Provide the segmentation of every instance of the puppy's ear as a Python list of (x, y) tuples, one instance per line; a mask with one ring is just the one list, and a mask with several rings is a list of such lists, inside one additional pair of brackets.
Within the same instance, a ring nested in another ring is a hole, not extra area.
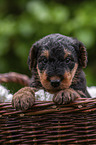
[(88, 60), (87, 57), (87, 52), (85, 46), (84, 47), (83, 43), (79, 42), (79, 45), (80, 57), (79, 61), (82, 67), (85, 68), (87, 65)]
[(33, 70), (31, 69), (36, 68), (37, 60), (36, 62), (37, 58), (38, 50), (38, 46), (35, 44), (33, 44), (30, 50), (28, 58), (28, 65), (30, 70)]
[(77, 40), (75, 40), (75, 44), (76, 48), (75, 46), (76, 50), (77, 53), (80, 66), (82, 66), (84, 69), (87, 65), (87, 61), (88, 63), (87, 56), (87, 52), (85, 47), (83, 43)]

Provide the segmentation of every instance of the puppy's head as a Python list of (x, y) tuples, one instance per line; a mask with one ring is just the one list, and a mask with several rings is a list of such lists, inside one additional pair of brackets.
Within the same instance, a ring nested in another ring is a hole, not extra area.
[(82, 43), (77, 40), (70, 37), (65, 36), (60, 34), (52, 34), (43, 38), (35, 43), (30, 50), (30, 51), (28, 59), (29, 68), (31, 71), (35, 70), (37, 75), (39, 76), (39, 81), (40, 81), (43, 88), (52, 93), (54, 93), (60, 90), (68, 88), (71, 86), (73, 80), (77, 70), (78, 70), (78, 68), (86, 67), (87, 63), (87, 54), (86, 49)]

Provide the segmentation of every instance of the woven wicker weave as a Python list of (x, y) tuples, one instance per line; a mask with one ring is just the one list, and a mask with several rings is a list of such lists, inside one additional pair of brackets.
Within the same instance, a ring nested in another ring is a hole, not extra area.
[(53, 102), (39, 102), (35, 102), (35, 103), (31, 109), (24, 112), (25, 111), (17, 111), (13, 109), (10, 103), (1, 103), (0, 106), (0, 145), (5, 144), (21, 144), (25, 145), (28, 144), (36, 145), (40, 144), (49, 145), (54, 144), (63, 145), (67, 145), (71, 144), (72, 145), (76, 144), (79, 145), (84, 145), (82, 144), (88, 145), (93, 144), (91, 145), (96, 145), (96, 98), (87, 98), (85, 99), (79, 99), (77, 100), (73, 103), (66, 105), (60, 105), (56, 106)]
[(36, 104), (31, 108), (33, 109), (28, 110), (25, 112), (19, 111), (15, 111), (17, 110), (13, 109), (10, 103), (1, 103), (0, 106), (0, 144), (35, 144), (33, 145), (43, 144), (47, 145), (48, 144), (56, 144), (61, 145), (73, 144), (71, 145), (78, 144), (96, 144), (96, 98), (92, 99), (87, 99), (79, 100), (72, 104), (61, 106), (57, 106), (52, 102), (36, 102)]

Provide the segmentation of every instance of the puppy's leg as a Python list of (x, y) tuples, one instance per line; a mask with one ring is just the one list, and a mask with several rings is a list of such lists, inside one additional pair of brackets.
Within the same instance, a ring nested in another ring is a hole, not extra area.
[(12, 104), (13, 107), (18, 110), (18, 109), (21, 110), (28, 110), (26, 109), (31, 108), (34, 103), (35, 99), (35, 96), (34, 89), (30, 87), (25, 87), (21, 89), (13, 95)]
[[(53, 100), (56, 104), (67, 104), (73, 101), (78, 98), (80, 98), (81, 95), (80, 92), (74, 90), (70, 88), (68, 89), (62, 90), (56, 94), (54, 95)], [(82, 95), (86, 95), (84, 94), (82, 93)]]

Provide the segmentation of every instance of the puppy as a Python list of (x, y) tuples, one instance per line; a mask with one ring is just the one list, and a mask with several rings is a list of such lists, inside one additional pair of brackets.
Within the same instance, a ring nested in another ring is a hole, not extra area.
[[(83, 97), (85, 98), (90, 97), (86, 89), (86, 82), (85, 75), (82, 69), (86, 67), (87, 65), (87, 54), (85, 46), (81, 42), (76, 39), (59, 34), (51, 34), (41, 39), (35, 43), (33, 45), (31, 49), (30, 50), (28, 60), (29, 69), (30, 69), (32, 73), (32, 77), (30, 80), (30, 87), (26, 87), (20, 90), (13, 96), (13, 100), (12, 103), (15, 108), (19, 109), (23, 109), (25, 110), (29, 108), (33, 105), (35, 99), (34, 96), (34, 89), (43, 89), (49, 92), (50, 93), (54, 94), (53, 101), (57, 104), (66, 104), (71, 102), (75, 100), (76, 98)], [(28, 95), (28, 92), (31, 92), (31, 95)], [(26, 91), (23, 90), (27, 90), (27, 93), (25, 94)]]

